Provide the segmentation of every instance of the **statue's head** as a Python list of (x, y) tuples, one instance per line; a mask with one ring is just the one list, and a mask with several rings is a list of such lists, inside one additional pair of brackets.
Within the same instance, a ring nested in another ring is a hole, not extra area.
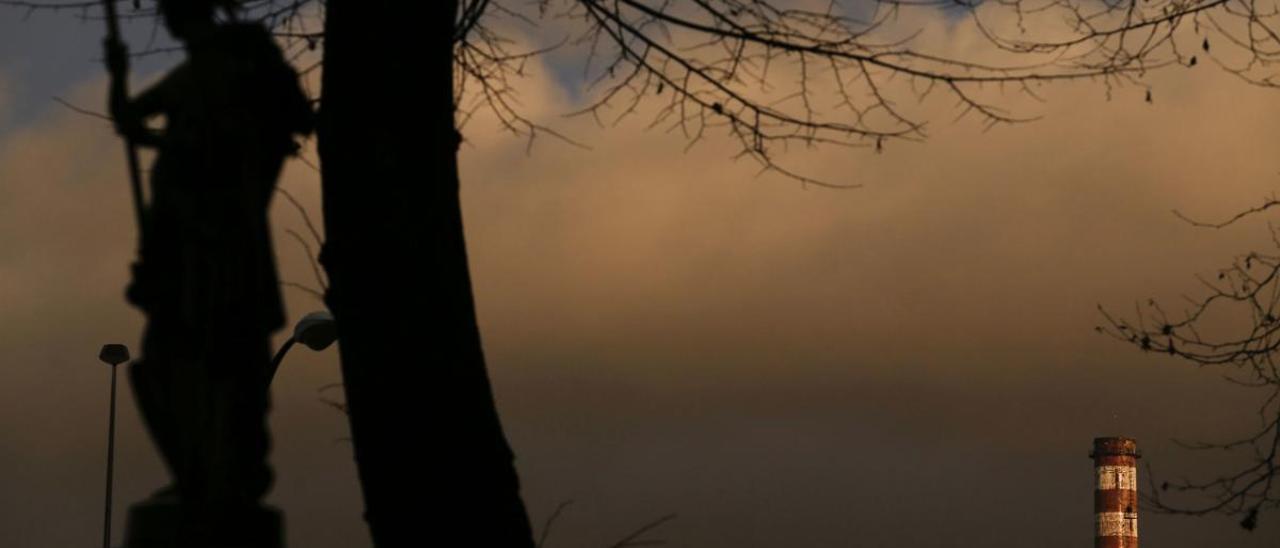
[(188, 40), (213, 27), (215, 10), (220, 8), (225, 10), (229, 13), (233, 13), (236, 6), (236, 0), (157, 0), (158, 7), (170, 35), (181, 40)]

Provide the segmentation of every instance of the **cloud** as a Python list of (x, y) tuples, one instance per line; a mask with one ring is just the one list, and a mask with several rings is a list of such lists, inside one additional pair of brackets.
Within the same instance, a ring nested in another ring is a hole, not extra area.
[(0, 123), (3, 123), (7, 117), (10, 109), (11, 95), (12, 93), (9, 88), (3, 73), (0, 73)]
[(1279, 135), (1265, 120), (1280, 108), (1271, 93), (1237, 87), (1227, 74), (1206, 70), (1153, 76), (1158, 103), (1145, 104), (1138, 89), (1123, 90), (1110, 102), (1098, 86), (1076, 84), (1045, 89), (1044, 121), (981, 133), (977, 123), (934, 124), (928, 143), (895, 143), (882, 155), (833, 149), (781, 157), (823, 179), (866, 184), (858, 191), (807, 190), (779, 176), (757, 177), (754, 164), (730, 161), (736, 144), (712, 135), (685, 154), (686, 140), (678, 134), (643, 130), (653, 106), (617, 128), (600, 130), (587, 121), (553, 117), (568, 105), (526, 100), (533, 115), (595, 148), (588, 153), (541, 139), (531, 155), (524, 155), (524, 142), (474, 127), (466, 133), (475, 146), (463, 150), (465, 186), (480, 298), (502, 310), (484, 316), (527, 335), (530, 341), (548, 341), (565, 327), (547, 322), (529, 325), (528, 316), (552, 315), (571, 324), (575, 339), (623, 337), (633, 341), (659, 332), (666, 343), (691, 339), (718, 347), (772, 343), (807, 352), (841, 346), (852, 359), (863, 344), (895, 342), (916, 359), (926, 349), (909, 341), (925, 335), (947, 355), (958, 345), (975, 349), (1089, 340), (1087, 328), (1097, 319), (1091, 305), (1155, 291), (1175, 294), (1195, 273), (1224, 258), (1222, 235), (1191, 230), (1168, 214), (1172, 208), (1217, 218), (1266, 194), (1275, 181), (1267, 150)]
[[(1194, 291), (1193, 274), (1210, 270), (1237, 252), (1266, 244), (1265, 228), (1253, 223), (1217, 233), (1192, 229), (1170, 215), (1171, 209), (1216, 219), (1252, 203), (1275, 187), (1278, 98), (1205, 66), (1151, 75), (1156, 102), (1147, 105), (1137, 87), (1105, 92), (1087, 83), (1047, 87), (1042, 121), (983, 132), (975, 120), (948, 123), (956, 111), (944, 100), (920, 106), (934, 120), (927, 143), (893, 143), (884, 151), (796, 150), (781, 159), (817, 177), (865, 185), (845, 192), (807, 188), (732, 159), (736, 144), (713, 133), (690, 149), (681, 134), (646, 128), (655, 104), (611, 129), (562, 115), (580, 105), (539, 65), (521, 83), (522, 113), (593, 147), (588, 152), (541, 136), (531, 151), (484, 116), (468, 125), (461, 159), (465, 216), (479, 311), (497, 397), (516, 450), (535, 522), (564, 497), (583, 502), (555, 533), (563, 544), (597, 545), (654, 513), (682, 513), (668, 537), (696, 546), (846, 545), (851, 535), (907, 534), (904, 545), (947, 546), (958, 536), (990, 546), (1021, 537), (1081, 539), (1088, 525), (1087, 445), (1091, 436), (1116, 432), (1140, 437), (1152, 459), (1181, 472), (1163, 439), (1228, 432), (1252, 405), (1213, 375), (1139, 354), (1092, 334), (1098, 302), (1125, 311), (1134, 299)], [(106, 376), (93, 356), (101, 342), (136, 342), (142, 319), (120, 299), (134, 240), (119, 141), (102, 122), (58, 108), (0, 139), (0, 298), (6, 319), (0, 342), (7, 364), (0, 399), (20, 410), (0, 414), (0, 466), (30, 470), (0, 497), (0, 529), (21, 531), (18, 546), (70, 545), (95, 535)], [(290, 512), (290, 537), (298, 546), (362, 545), (365, 541), (356, 486), (341, 417), (316, 401), (316, 388), (338, 380), (333, 353), (292, 353), (275, 390), (276, 499)], [(122, 408), (120, 501), (140, 499), (162, 480), (125, 390)], [(284, 230), (306, 233), (296, 210), (278, 198), (272, 211), (283, 278), (313, 285), (305, 252)], [(1261, 540), (1230, 537), (1235, 527), (1164, 521), (1152, 530), (1148, 542), (1261, 546)], [(281, 181), (320, 220), (318, 175), (295, 161)], [(965, 29), (931, 18), (938, 46), (977, 47)], [(78, 104), (99, 104), (104, 83), (95, 80), (63, 95)], [(54, 533), (42, 524), (71, 499), (89, 501)], [(292, 318), (320, 306), (305, 293), (286, 290)], [(990, 508), (1009, 508), (1008, 500), (1029, 501), (994, 528)]]
[[(1275, 188), (1278, 97), (1203, 66), (1151, 74), (1155, 103), (1144, 103), (1142, 87), (1107, 90), (1091, 82), (1044, 87), (1045, 104), (1009, 99), (1043, 120), (984, 132), (976, 119), (948, 123), (957, 111), (947, 100), (922, 105), (932, 121), (927, 143), (894, 143), (882, 154), (834, 149), (789, 154), (783, 160), (823, 179), (863, 183), (855, 192), (810, 189), (780, 177), (757, 177), (757, 165), (731, 161), (736, 145), (714, 134), (685, 152), (688, 141), (677, 133), (646, 129), (654, 104), (616, 127), (599, 129), (588, 120), (559, 118), (573, 106), (541, 99), (524, 101), (530, 116), (593, 146), (586, 152), (543, 139), (526, 155), (524, 142), (477, 123), (468, 127), (463, 159), (464, 201), (480, 315), (498, 391), (536, 503), (553, 505), (549, 491), (595, 494), (610, 507), (587, 512), (603, 524), (580, 534), (603, 536), (608, 524), (665, 503), (709, 520), (672, 533), (692, 545), (794, 545), (794, 531), (813, 531), (812, 545), (840, 545), (847, 515), (875, 514), (855, 527), (860, 532), (884, 531), (891, 510), (864, 509), (860, 500), (894, 500), (914, 488), (912, 515), (953, 516), (959, 522), (983, 523), (990, 517), (959, 509), (956, 500), (983, 510), (1020, 495), (1013, 489), (967, 486), (966, 480), (1013, 469), (1046, 498), (1018, 524), (1037, 538), (1069, 538), (1074, 527), (1051, 516), (1088, 515), (1086, 505), (1061, 494), (1089, 489), (1074, 480), (1090, 437), (1116, 431), (1138, 436), (1168, 473), (1198, 470), (1162, 440), (1175, 436), (1217, 438), (1246, 428), (1254, 402), (1208, 373), (1139, 353), (1092, 333), (1099, 303), (1123, 312), (1150, 295), (1174, 302), (1197, 289), (1193, 274), (1209, 271), (1241, 251), (1268, 248), (1266, 227), (1256, 223), (1216, 232), (1193, 229), (1170, 215), (1172, 209), (1216, 219), (1254, 203)], [(977, 533), (940, 517), (906, 545), (946, 545), (948, 527), (972, 541)], [(1201, 533), (1172, 521), (1147, 529), (1171, 545)], [(737, 523), (757, 520), (772, 523), (735, 537)], [(919, 471), (971, 463), (927, 480)], [(715, 498), (716, 489), (753, 493)], [(805, 517), (778, 517), (784, 507)], [(659, 455), (674, 443), (679, 456)], [(1216, 534), (1234, 535), (1226, 521)], [(527, 85), (542, 94), (536, 75)]]

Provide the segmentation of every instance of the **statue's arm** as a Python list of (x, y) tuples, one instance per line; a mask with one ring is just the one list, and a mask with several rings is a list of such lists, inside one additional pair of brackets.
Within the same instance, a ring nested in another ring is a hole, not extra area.
[(118, 134), (129, 138), (136, 145), (154, 147), (160, 145), (161, 137), (157, 132), (145, 126), (145, 120), (161, 112), (166, 83), (162, 81), (148, 89), (134, 98), (129, 97), (127, 91), (128, 52), (121, 43), (107, 42), (106, 47), (107, 64), (111, 78), (109, 85), (109, 109), (113, 123)]
[(146, 126), (146, 120), (163, 112), (164, 98), (166, 94), (165, 81), (161, 81), (132, 98), (125, 96), (121, 87), (119, 91), (113, 92), (112, 105), (112, 117), (115, 121), (117, 133), (130, 138), (134, 144), (153, 148), (159, 146), (163, 139), (161, 132)]

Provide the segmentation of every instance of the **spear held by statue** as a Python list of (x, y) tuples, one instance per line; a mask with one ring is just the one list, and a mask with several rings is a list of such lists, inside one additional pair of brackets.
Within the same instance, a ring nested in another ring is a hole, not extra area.
[(141, 174), (136, 144), (134, 140), (136, 120), (129, 116), (122, 120), (120, 114), (128, 111), (128, 51), (120, 35), (116, 4), (117, 0), (103, 0), (107, 30), (105, 41), (106, 59), (110, 80), (110, 97), (112, 117), (118, 131), (124, 139), (125, 148), (140, 249), (145, 241), (145, 205), (143, 200)]

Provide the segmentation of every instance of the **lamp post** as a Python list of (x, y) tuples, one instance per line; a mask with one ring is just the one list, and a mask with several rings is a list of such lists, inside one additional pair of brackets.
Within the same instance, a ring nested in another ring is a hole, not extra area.
[(129, 360), (130, 356), (127, 347), (121, 344), (106, 344), (101, 349), (99, 359), (111, 366), (110, 402), (105, 499), (103, 548), (109, 548), (110, 544), (111, 511), (113, 479), (114, 443), (116, 397), (116, 366)]

